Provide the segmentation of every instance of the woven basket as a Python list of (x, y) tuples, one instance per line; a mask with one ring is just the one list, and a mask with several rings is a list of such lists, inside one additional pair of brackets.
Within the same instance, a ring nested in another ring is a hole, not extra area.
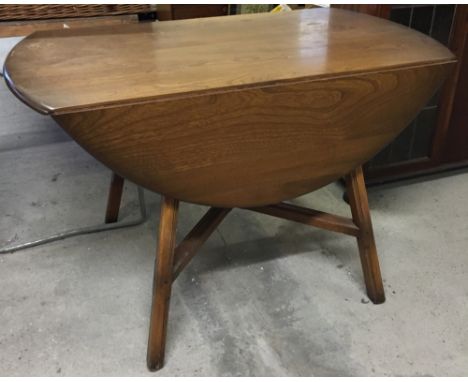
[(45, 19), (66, 18), (104, 16), (114, 15), (131, 14), (146, 13), (154, 11), (155, 7), (148, 4), (137, 4), (133, 5), (119, 4), (93, 4), (79, 5), (0, 5), (0, 21), (25, 20)]

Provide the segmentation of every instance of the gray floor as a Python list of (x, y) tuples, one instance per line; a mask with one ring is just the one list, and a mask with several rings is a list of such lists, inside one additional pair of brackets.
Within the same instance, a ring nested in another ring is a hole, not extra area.
[[(232, 212), (174, 285), (165, 366), (156, 376), (262, 376), (463, 375), (468, 374), (468, 172), (458, 172), (447, 176), (371, 190), (369, 195), (387, 297), (385, 305), (371, 305), (365, 295), (356, 245), (352, 238), (242, 211)], [(147, 191), (150, 220), (145, 224), (135, 228), (77, 237), (13, 254), (0, 255), (0, 376), (63, 375), (148, 375), (145, 359), (153, 266), (160, 197)], [(52, 121), (31, 111), (12, 97), (2, 82), (0, 91), (0, 246), (18, 243), (60, 230), (102, 222), (110, 172), (98, 163), (65, 135)], [(297, 202), (338, 213), (348, 214), (348, 207), (342, 202), (340, 185), (332, 185), (301, 198)], [(204, 207), (182, 204), (178, 234), (181, 238), (205, 211)], [(137, 214), (135, 186), (126, 186), (122, 218), (129, 219)]]

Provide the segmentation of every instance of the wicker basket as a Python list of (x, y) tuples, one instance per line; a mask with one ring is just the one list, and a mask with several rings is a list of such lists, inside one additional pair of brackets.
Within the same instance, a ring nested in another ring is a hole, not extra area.
[(0, 21), (27, 20), (47, 19), (68, 18), (102, 16), (129, 14), (147, 13), (155, 10), (154, 6), (147, 4), (137, 4), (133, 5), (119, 4), (91, 4), (79, 5), (0, 5)]

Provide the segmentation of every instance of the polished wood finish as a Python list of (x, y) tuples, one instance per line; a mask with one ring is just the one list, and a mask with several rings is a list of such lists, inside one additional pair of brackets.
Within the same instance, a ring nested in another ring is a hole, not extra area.
[(162, 200), (159, 226), (158, 245), (153, 286), (153, 293), (148, 344), (147, 359), (147, 365), (150, 370), (158, 370), (163, 366), (165, 351), (165, 347), (169, 307), (173, 277), (173, 264), (177, 222), (177, 216), (179, 201), (168, 197), (163, 197)]
[[(380, 19), (341, 10), (315, 9), (272, 15), (247, 15), (131, 26), (118, 30), (114, 28), (91, 29), (79, 31), (38, 33), (22, 41), (6, 59), (5, 76), (10, 89), (28, 105), (53, 117), (74, 139), (94, 156), (121, 176), (163, 195), (148, 348), (148, 368), (156, 370), (163, 366), (171, 283), (230, 210), (235, 207), (252, 208), (261, 212), (357, 237), (368, 296), (375, 303), (384, 302), (384, 294), (362, 172), (360, 166), (400, 132), (439, 86), (452, 65), (454, 57), (445, 47), (418, 33)], [(272, 205), (312, 191), (346, 174), (353, 220), (286, 204)], [(175, 235), (179, 200), (213, 206), (175, 250)]]
[(40, 32), (33, 34), (18, 44), (12, 51), (5, 64), (5, 75), (12, 90), (29, 105), (45, 113), (59, 114), (146, 102), (169, 100), (204, 94), (212, 95), (267, 86), (274, 87), (306, 81), (419, 66), (434, 63), (440, 64), (453, 61), (454, 57), (445, 47), (430, 38), (391, 22), (353, 12), (333, 9), (309, 9), (299, 11), (271, 14), (252, 14), (123, 26)]
[[(247, 207), (274, 204), (314, 190), (344, 175), (371, 157), (403, 129), (442, 81), (449, 69), (448, 65), (426, 65), (416, 68), (385, 71), (317, 81), (306, 81), (280, 86), (272, 86), (144, 104), (54, 116), (58, 123), (80, 144), (107, 166), (124, 177), (151, 190), (184, 201), (219, 207)], [(365, 109), (365, 113), (355, 112)]]
[(194, 228), (189, 233), (177, 247), (175, 251), (173, 277), (175, 280), (182, 270), (187, 266), (191, 259), (195, 256), (196, 252), (204, 243), (214, 231), (230, 211), (232, 209), (224, 208), (216, 208), (212, 207), (208, 211)]
[[(450, 67), (454, 57), (445, 47), (418, 33), (386, 21), (352, 12), (324, 9), (312, 9), (278, 14), (245, 15), (130, 26), (118, 30), (111, 28), (39, 33), (24, 40), (12, 51), (5, 64), (6, 80), (13, 92), (36, 109), (51, 113), (60, 125), (90, 153), (120, 175), (151, 190), (180, 200), (224, 208), (267, 205), (290, 199), (318, 188), (344, 175), (374, 155), (403, 129), (440, 84)], [(379, 40), (379, 48), (371, 48)], [(46, 43), (47, 49), (37, 49)]]
[(324, 212), (285, 203), (277, 203), (279, 204), (259, 207), (255, 207), (249, 208), (250, 210), (262, 213), (268, 215), (282, 218), (296, 222), (320, 228), (353, 236), (358, 237), (360, 232), (358, 227), (351, 219)]
[(112, 223), (118, 220), (119, 211), (121, 202), (122, 193), (123, 191), (124, 179), (120, 176), (113, 172), (110, 184), (108, 195), (107, 205), (105, 219), (105, 223)]
[(385, 302), (385, 296), (384, 291), (373, 231), (369, 209), (368, 200), (362, 169), (363, 168), (359, 167), (346, 176), (346, 182), (348, 197), (354, 223), (359, 227), (359, 234), (357, 238), (362, 267), (368, 296), (376, 304)]
[[(468, 96), (466, 92), (468, 75), (462, 73), (467, 71), (468, 51), (467, 47), (468, 25), (468, 5), (459, 4), (455, 6), (453, 23), (447, 45), (457, 58), (457, 62), (444, 84), (439, 99), (439, 110), (432, 138), (429, 143), (427, 156), (423, 156), (416, 159), (402, 160), (392, 163), (382, 163), (377, 166), (365, 166), (366, 182), (369, 185), (377, 184), (445, 171), (466, 166), (468, 161), (468, 141), (466, 109), (465, 105)], [(385, 18), (390, 18), (391, 5), (368, 4), (354, 5), (345, 4), (343, 5), (334, 5), (334, 7), (351, 10)], [(419, 126), (418, 129), (427, 129), (431, 126)], [(416, 142), (412, 136), (412, 142)]]

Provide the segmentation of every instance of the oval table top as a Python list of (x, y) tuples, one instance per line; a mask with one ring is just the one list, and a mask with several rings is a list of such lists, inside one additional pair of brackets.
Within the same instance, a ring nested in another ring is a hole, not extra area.
[(456, 59), (447, 48), (423, 34), (392, 22), (354, 12), (324, 8), (273, 14), (255, 14), (119, 26), (48, 31), (34, 33), (19, 43), (9, 54), (4, 67), (5, 78), (12, 91), (28, 105), (43, 113), (56, 115), (83, 110), (90, 110), (117, 105), (128, 105), (195, 95), (226, 92), (243, 88), (322, 78), (339, 77), (357, 73), (376, 72), (390, 68), (409, 67), (451, 61)]

